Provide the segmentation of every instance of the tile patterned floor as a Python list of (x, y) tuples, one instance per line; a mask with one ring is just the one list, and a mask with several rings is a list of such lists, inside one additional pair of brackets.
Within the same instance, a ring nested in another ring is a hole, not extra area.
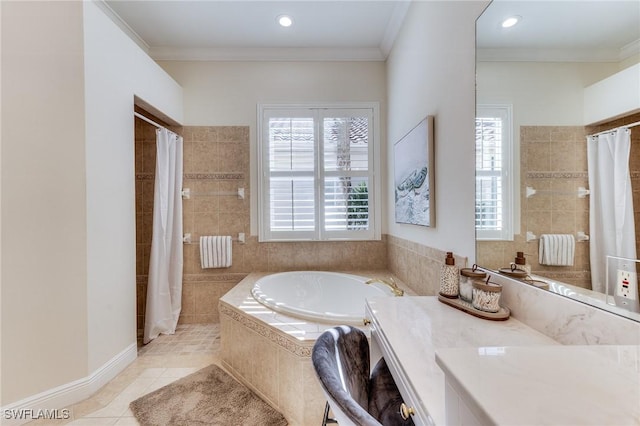
[(138, 358), (110, 382), (89, 398), (68, 408), (71, 416), (69, 420), (39, 420), (28, 424), (107, 425), (139, 425), (129, 407), (129, 403), (139, 397), (192, 373), (213, 363), (220, 364), (219, 355), (220, 339), (219, 324), (185, 324), (178, 326), (175, 335), (162, 335), (145, 346), (139, 341)]

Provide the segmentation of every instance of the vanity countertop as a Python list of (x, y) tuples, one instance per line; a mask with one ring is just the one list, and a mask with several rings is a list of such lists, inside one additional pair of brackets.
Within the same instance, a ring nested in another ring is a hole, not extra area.
[(451, 348), (488, 348), (507, 346), (560, 346), (556, 341), (512, 318), (505, 321), (491, 321), (475, 317), (438, 301), (437, 297), (421, 296), (418, 297), (376, 298), (368, 300), (367, 307), (370, 316), (372, 335), (380, 345), (388, 365), (400, 386), (406, 385), (411, 388), (410, 392), (418, 396), (420, 400), (417, 415), (423, 419), (417, 423), (445, 425), (445, 376), (436, 363), (436, 350)]
[(640, 403), (639, 346), (565, 346), (512, 317), (505, 321), (492, 321), (475, 317), (444, 304), (435, 297), (403, 297), (384, 300), (370, 299), (367, 308), (372, 321), (372, 334), (402, 390), (415, 396), (417, 424), (446, 425), (445, 379), (467, 403), (483, 424), (637, 424), (640, 420)]
[(483, 424), (510, 425), (522, 424), (535, 425), (549, 424), (572, 425), (637, 425), (640, 421), (640, 376), (639, 372), (640, 346), (563, 346), (505, 347), (488, 350), (473, 348), (442, 349), (436, 351), (436, 362), (444, 370), (448, 380), (470, 409)]

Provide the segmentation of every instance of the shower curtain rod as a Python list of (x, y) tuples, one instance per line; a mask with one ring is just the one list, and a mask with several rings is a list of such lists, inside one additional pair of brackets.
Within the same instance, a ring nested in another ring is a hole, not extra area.
[(625, 125), (620, 126), (604, 131), (589, 135), (587, 136), (596, 136), (610, 132), (612, 132), (619, 129), (625, 128), (629, 128), (634, 127), (640, 125), (640, 121)]
[(158, 128), (165, 129), (167, 128), (155, 122), (141, 114), (137, 112), (134, 112), (134, 116), (135, 116), (141, 119)]

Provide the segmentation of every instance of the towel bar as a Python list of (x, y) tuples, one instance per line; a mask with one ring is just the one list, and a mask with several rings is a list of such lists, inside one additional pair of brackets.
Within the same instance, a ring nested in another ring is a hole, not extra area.
[[(192, 237), (191, 233), (185, 233), (183, 237), (183, 243), (188, 245), (191, 244), (200, 244), (196, 242), (192, 242)], [(239, 233), (237, 238), (232, 238), (232, 241), (241, 243), (242, 244), (246, 243), (245, 242), (245, 233)]]
[(182, 188), (181, 194), (183, 199), (189, 199), (193, 196), (236, 196), (240, 199), (245, 199), (245, 188), (240, 187), (235, 191), (224, 191), (202, 192), (192, 192), (190, 188)]
[(532, 187), (527, 186), (525, 189), (526, 198), (529, 198), (538, 193), (544, 193), (562, 195), (571, 195), (576, 194), (578, 198), (584, 198), (588, 195), (590, 195), (590, 190), (584, 187), (580, 187), (575, 191), (548, 190), (537, 190)]
[[(576, 234), (576, 242), (587, 242), (590, 240), (590, 236), (584, 232), (579, 230)], [(526, 231), (526, 241), (528, 242), (536, 240), (538, 240), (538, 237), (530, 231)]]

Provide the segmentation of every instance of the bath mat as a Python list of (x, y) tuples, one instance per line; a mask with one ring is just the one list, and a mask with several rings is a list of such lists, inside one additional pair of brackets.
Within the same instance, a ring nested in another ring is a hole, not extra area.
[(212, 365), (154, 391), (132, 402), (130, 407), (141, 426), (192, 425), (202, 425), (285, 426), (287, 422), (283, 415), (266, 403), (248, 388), (233, 378), (216, 365)]

